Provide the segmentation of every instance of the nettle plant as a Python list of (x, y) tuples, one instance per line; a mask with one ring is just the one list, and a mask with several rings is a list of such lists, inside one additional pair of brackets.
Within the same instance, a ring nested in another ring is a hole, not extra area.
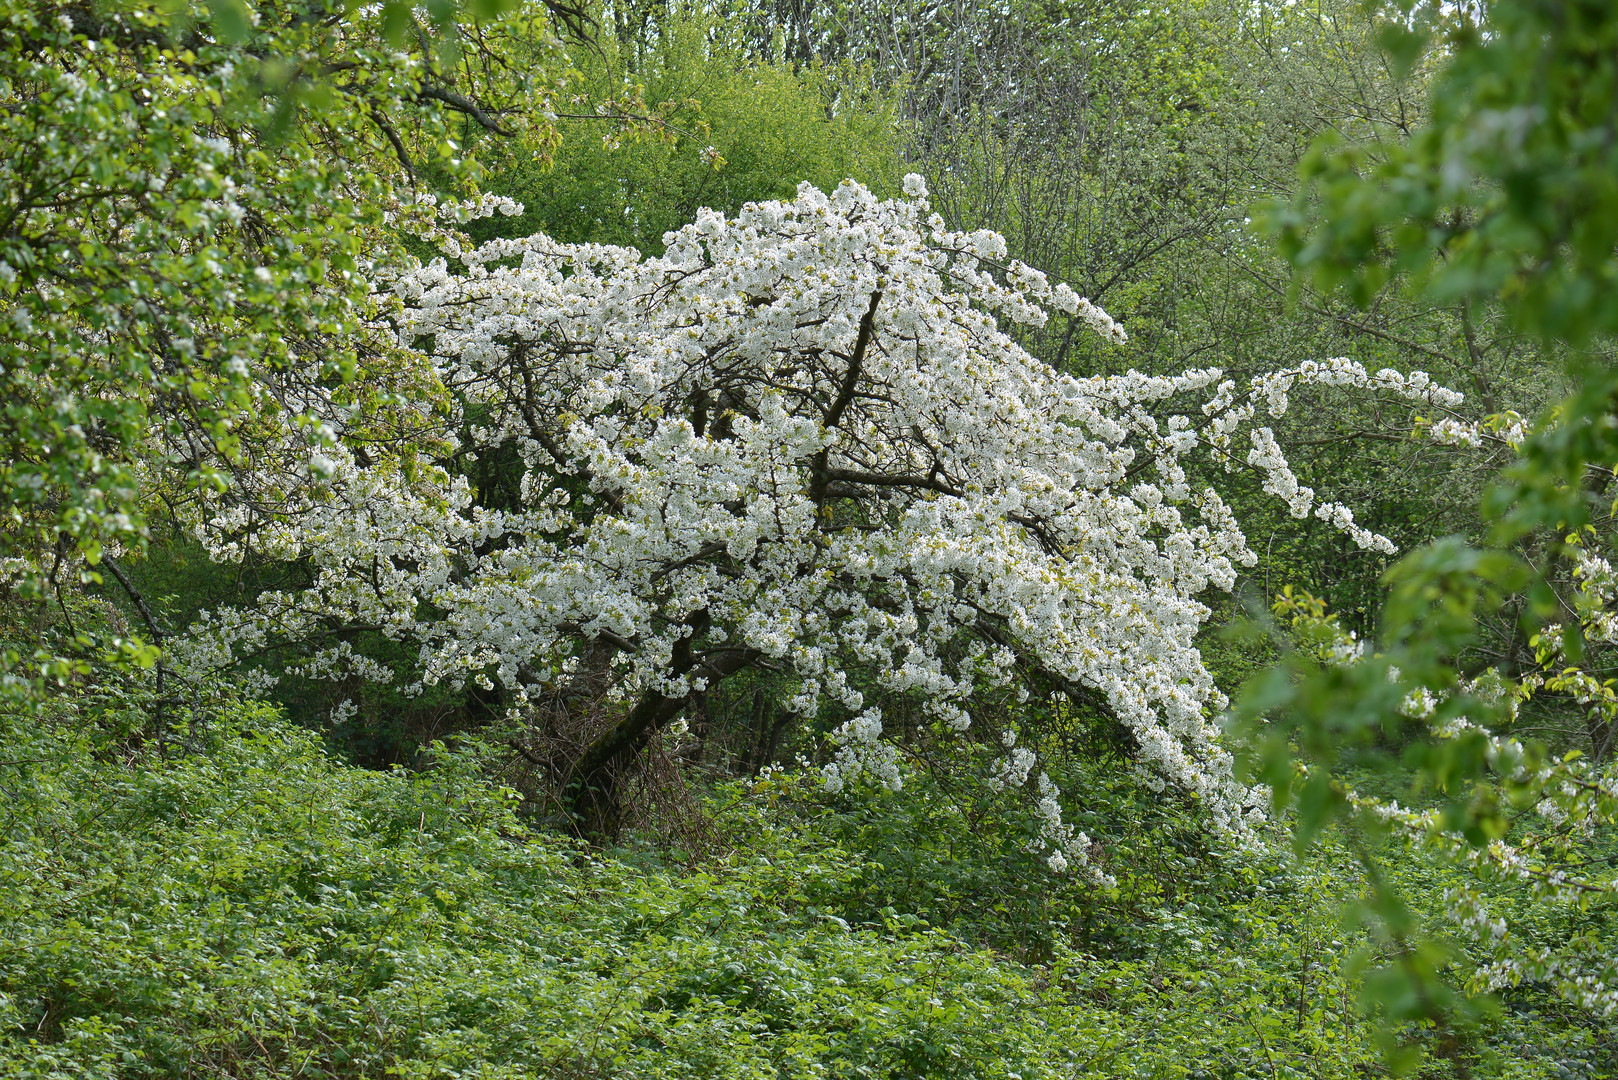
[[(292, 498), (248, 499), (253, 479), (196, 507), (193, 527), (221, 560), (266, 545), (313, 568), (307, 589), (263, 594), (254, 608), (211, 612), (175, 650), (192, 676), (284, 642), (326, 640), (334, 625), (364, 625), (420, 646), (416, 680), (500, 682), (516, 702), (573, 682), (622, 704), (568, 771), (567, 799), (583, 821), (612, 821), (621, 769), (700, 695), (747, 668), (772, 671), (796, 688), (785, 707), (835, 724), (824, 785), (901, 784), (899, 761), (867, 688), (920, 700), (941, 734), (967, 733), (984, 698), (1054, 694), (1126, 728), (1144, 777), (1197, 798), (1220, 829), (1239, 835), (1261, 818), (1262, 794), (1237, 781), (1215, 719), (1227, 703), (1192, 642), (1210, 610), (1196, 598), (1210, 586), (1228, 590), (1255, 557), (1221, 495), (1188, 479), (1189, 457), (1204, 453), (1228, 470), (1255, 469), (1298, 518), (1313, 513), (1373, 550), (1393, 547), (1297, 482), (1262, 415), (1281, 416), (1297, 384), (1355, 386), (1446, 411), (1461, 399), (1426, 379), (1335, 360), (1263, 376), (1241, 391), (1217, 369), (1085, 378), (1060, 373), (1024, 351), (1006, 327), (1072, 318), (1120, 346), (1125, 332), (1097, 306), (1014, 260), (999, 234), (950, 232), (912, 175), (904, 198), (882, 202), (857, 183), (746, 207), (734, 221), (704, 210), (651, 260), (628, 248), (560, 244), (542, 235), (473, 245), (453, 222), (519, 208), (499, 198), (447, 209), (429, 236), (443, 255), (388, 282), (399, 303), (390, 324), (401, 345), (429, 356), (453, 401), (454, 456), (409, 474), (347, 449), (339, 412), (329, 418), (335, 437)], [(989, 783), (1037, 792), (1039, 851), (1055, 870), (1086, 864), (1088, 840), (1062, 821), (1058, 790), (1014, 732), (992, 730)], [(482, 506), (456, 465), (496, 451), (521, 464), (517, 505)], [(305, 673), (390, 677), (343, 641), (311, 653)]]

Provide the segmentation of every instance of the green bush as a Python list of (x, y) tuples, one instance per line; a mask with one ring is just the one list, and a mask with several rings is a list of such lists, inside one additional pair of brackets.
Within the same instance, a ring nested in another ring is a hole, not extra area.
[(594, 859), (567, 841), (526, 832), (511, 814), (508, 796), (482, 783), (475, 754), (442, 752), (431, 770), (382, 774), (339, 765), (265, 706), (246, 706), (215, 720), (206, 748), (177, 760), (110, 755), (94, 729), (15, 732), (28, 757), (5, 765), (10, 794), (0, 898), (0, 1071), (23, 1076), (380, 1075), (854, 1075), (859, 1068), (944, 1075), (1000, 1075), (1039, 1051), (1026, 1030), (1004, 1028), (998, 1015), (1035, 993), (1027, 978), (936, 933), (853, 931), (803, 905), (803, 884), (850, 872), (835, 851), (814, 865), (752, 857), (677, 878)]

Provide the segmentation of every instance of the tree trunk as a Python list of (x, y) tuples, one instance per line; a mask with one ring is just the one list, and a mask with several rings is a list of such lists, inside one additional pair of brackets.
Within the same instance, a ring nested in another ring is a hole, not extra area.
[(564, 802), (576, 828), (582, 836), (595, 841), (611, 840), (617, 836), (622, 820), (622, 783), (628, 767), (649, 742), (652, 735), (674, 719), (685, 707), (686, 699), (671, 699), (652, 691), (644, 695), (627, 716), (595, 741), (575, 764), (564, 792)]
[[(562, 800), (580, 835), (598, 842), (615, 838), (622, 823), (622, 789), (626, 773), (654, 735), (686, 709), (693, 696), (673, 698), (648, 690), (624, 718), (596, 739), (577, 760), (568, 774)], [(708, 618), (706, 611), (696, 613), (691, 620), (691, 634), (679, 642), (673, 653), (670, 675), (681, 676), (698, 669), (706, 679), (709, 691), (725, 678), (750, 664), (756, 657), (755, 650), (731, 648), (694, 656), (689, 643), (706, 629)]]

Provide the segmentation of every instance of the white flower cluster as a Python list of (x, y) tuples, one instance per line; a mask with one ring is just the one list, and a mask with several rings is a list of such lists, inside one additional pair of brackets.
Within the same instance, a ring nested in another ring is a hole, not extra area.
[(835, 760), (822, 768), (824, 789), (834, 793), (842, 791), (847, 783), (863, 773), (873, 781), (892, 791), (902, 790), (902, 783), (897, 752), (893, 747), (880, 741), (882, 729), (880, 709), (871, 708), (839, 727), (832, 737), (839, 749)]
[(1527, 421), (1516, 412), (1507, 412), (1480, 419), (1466, 419), (1455, 417), (1442, 417), (1423, 423), (1419, 430), (1430, 440), (1441, 445), (1464, 447), (1476, 449), (1492, 445), (1514, 451), (1520, 449), (1528, 436)]
[[(1234, 432), (1255, 418), (1261, 410), (1273, 418), (1283, 417), (1290, 407), (1290, 391), (1298, 384), (1341, 387), (1384, 393), (1440, 409), (1451, 409), (1463, 402), (1462, 394), (1434, 383), (1426, 372), (1416, 371), (1406, 375), (1387, 368), (1371, 373), (1359, 363), (1343, 357), (1320, 361), (1304, 361), (1295, 368), (1254, 377), (1243, 400), (1237, 401), (1235, 381), (1224, 380), (1202, 410), (1209, 419), (1204, 437), (1208, 445), (1229, 456)], [(1316, 492), (1300, 483), (1288, 465), (1284, 454), (1270, 427), (1256, 427), (1249, 432), (1251, 448), (1242, 461), (1265, 475), (1264, 490), (1282, 500), (1296, 519), (1314, 515), (1350, 537), (1361, 548), (1390, 555), (1396, 553), (1396, 546), (1387, 538), (1357, 525), (1350, 509), (1336, 502), (1316, 502)], [(1448, 432), (1461, 422), (1448, 420), (1428, 428)], [(1235, 468), (1235, 457), (1226, 456), (1226, 469)]]
[[(238, 558), (248, 545), (307, 561), (315, 581), (299, 593), (266, 592), (255, 609), (212, 613), (182, 650), (193, 671), (224, 664), (284, 637), (358, 623), (418, 644), (421, 681), (496, 680), (516, 690), (574, 677), (587, 644), (612, 649), (611, 696), (683, 698), (746, 666), (764, 666), (798, 680), (788, 709), (806, 715), (831, 706), (848, 715), (823, 781), (835, 789), (861, 773), (896, 788), (899, 766), (851, 673), (864, 671), (885, 694), (913, 694), (944, 731), (967, 731), (975, 697), (989, 687), (1023, 692), (1026, 674), (1103, 704), (1133, 735), (1142, 767), (1159, 783), (1198, 798), (1221, 829), (1245, 831), (1259, 796), (1237, 782), (1214, 720), (1226, 704), (1192, 642), (1209, 611), (1196, 597), (1210, 585), (1226, 590), (1255, 558), (1225, 502), (1188, 482), (1187, 457), (1204, 449), (1232, 469), (1231, 441), (1247, 430), (1267, 486), (1301, 516), (1314, 507), (1268, 429), (1249, 424), (1260, 404), (1277, 414), (1296, 381), (1358, 386), (1428, 402), (1454, 396), (1425, 380), (1333, 361), (1258, 380), (1241, 400), (1219, 370), (1085, 377), (1060, 374), (1024, 351), (999, 320), (1039, 325), (1057, 311), (1122, 344), (1124, 331), (1096, 306), (1006, 255), (998, 234), (950, 232), (928, 206), (920, 177), (908, 177), (905, 198), (883, 203), (852, 181), (827, 194), (804, 184), (793, 201), (750, 204), (733, 221), (709, 210), (667, 237), (664, 256), (540, 237), (475, 244), (440, 223), (423, 226), (445, 255), (387, 282), (399, 305), (389, 325), (402, 350), (425, 344), (452, 402), (442, 440), (466, 459), (505, 453), (518, 504), (487, 510), (447, 470), (357, 459), (336, 409), (318, 470), (304, 464), (264, 489), (252, 512), (220, 499), (199, 514), (198, 529), (218, 558)], [(1055, 786), (1040, 776), (1040, 816), (1052, 867), (1082, 862), (1086, 840), (1062, 826)], [(1010, 747), (996, 783), (1023, 786), (1036, 766), (1031, 750)], [(1388, 549), (1335, 503), (1315, 511), (1366, 545)], [(353, 655), (330, 649), (310, 661), (311, 672), (354, 672)], [(490, 199), (472, 208), (432, 208), (439, 222), (516, 208)]]
[(1440, 418), (1427, 427), (1428, 438), (1442, 445), (1461, 446), (1480, 448), (1483, 444), (1483, 436), (1478, 424), (1450, 418)]
[(1061, 791), (1043, 771), (1037, 777), (1038, 798), (1036, 809), (1040, 825), (1040, 836), (1034, 854), (1043, 854), (1048, 867), (1055, 873), (1061, 873), (1073, 867), (1087, 868), (1090, 881), (1101, 886), (1116, 884), (1113, 879), (1091, 861), (1092, 842), (1089, 836), (1063, 820), (1059, 798)]

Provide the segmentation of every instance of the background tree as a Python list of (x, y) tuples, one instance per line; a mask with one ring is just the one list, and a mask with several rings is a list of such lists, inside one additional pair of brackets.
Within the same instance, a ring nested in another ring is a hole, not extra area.
[[(458, 116), (493, 132), (525, 127), (541, 143), (551, 134), (543, 109), (511, 104), (544, 95), (551, 67), (512, 68), (503, 61), (511, 40), (549, 40), (547, 9), (538, 8), (497, 25), (417, 27), (403, 8), (389, 7), (388, 28), (302, 5), (212, 9), (13, 4), (0, 11), (6, 30), (0, 50), (0, 177), (0, 483), (6, 524), (0, 543), (6, 581), (20, 604), (2, 663), (8, 686), (25, 688), (83, 673), (85, 662), (109, 651), (151, 665), (164, 632), (137, 596), (143, 628), (96, 641), (68, 613), (77, 584), (98, 579), (103, 561), (145, 544), (151, 519), (198, 490), (222, 487), (262, 456), (293, 452), (277, 413), (305, 417), (293, 439), (307, 458), (327, 439), (313, 403), (344, 409), (384, 439), (399, 438), (400, 400), (433, 397), (432, 377), (363, 328), (373, 303), (367, 273), (399, 252), (386, 219), (410, 212), (417, 163), (426, 157), (464, 174), (450, 119)], [(130, 582), (113, 561), (105, 569), (125, 588)]]

